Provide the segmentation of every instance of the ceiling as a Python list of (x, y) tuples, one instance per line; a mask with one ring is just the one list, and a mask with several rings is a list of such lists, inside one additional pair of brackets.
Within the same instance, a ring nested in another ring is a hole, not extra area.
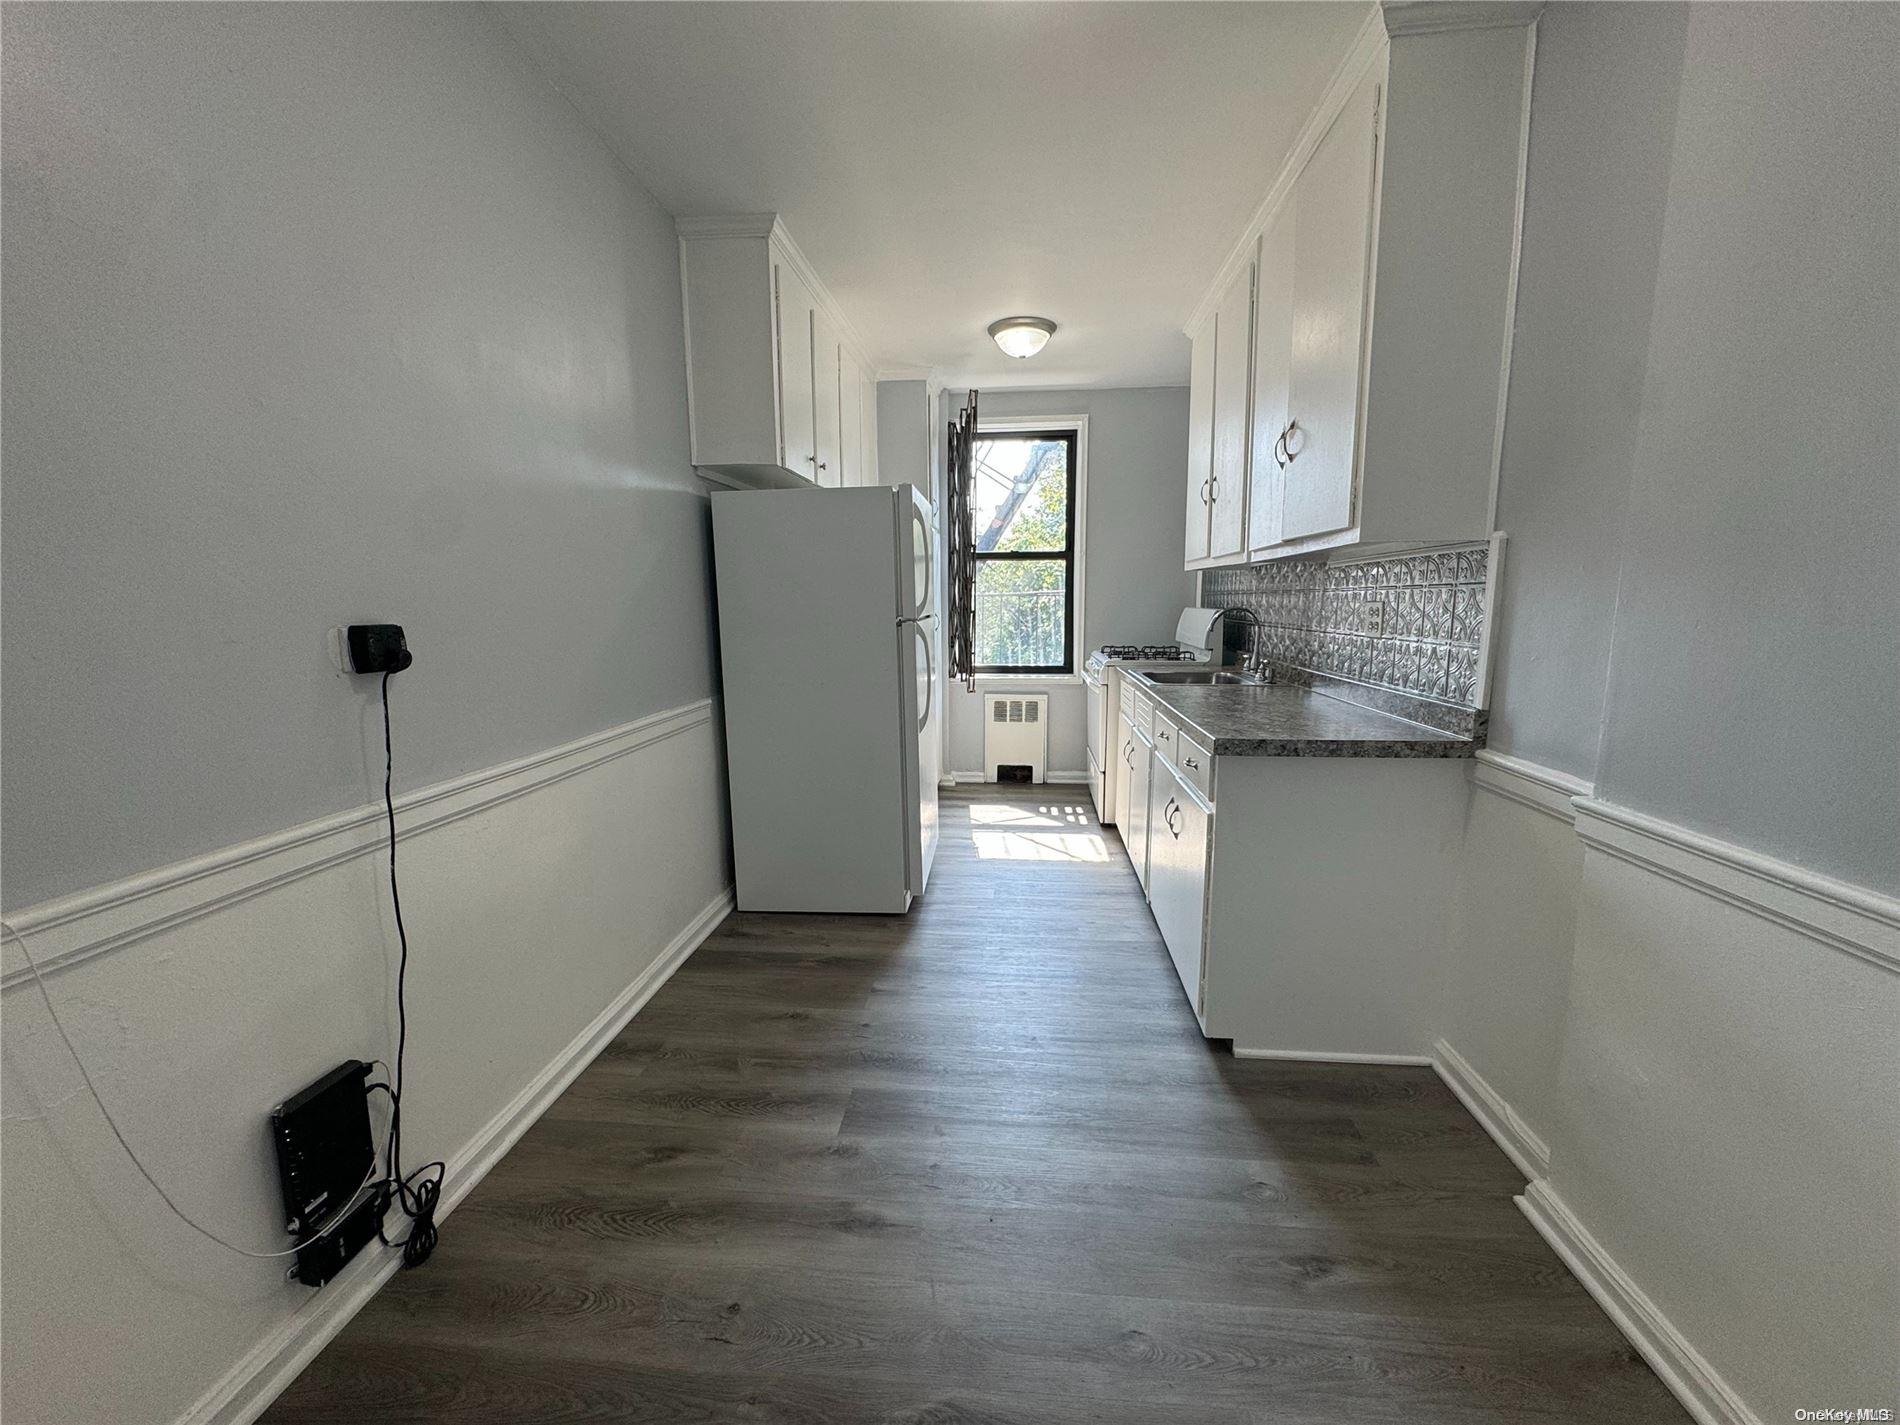
[[(777, 211), (881, 367), (921, 367), (953, 385), (1091, 387), (1185, 384), (1189, 354), (1181, 326), (1276, 174), (1298, 131), (1371, 9), (1361, 3), (533, 3), (496, 6), (504, 22), (663, 205), (678, 216)], [(1048, 316), (1061, 328), (1042, 354), (1025, 362), (1002, 356), (984, 331), (995, 317), (1021, 313)]]

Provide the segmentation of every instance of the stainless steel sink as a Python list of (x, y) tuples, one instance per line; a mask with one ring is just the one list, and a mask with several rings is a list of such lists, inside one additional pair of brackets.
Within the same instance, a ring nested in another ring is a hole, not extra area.
[(1264, 686), (1268, 681), (1256, 675), (1228, 670), (1204, 669), (1161, 669), (1141, 671), (1135, 676), (1156, 684), (1221, 685)]

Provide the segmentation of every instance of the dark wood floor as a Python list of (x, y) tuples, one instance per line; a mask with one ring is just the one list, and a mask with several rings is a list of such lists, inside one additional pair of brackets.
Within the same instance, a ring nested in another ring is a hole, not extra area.
[(394, 1279), (291, 1386), (267, 1421), (587, 1421), (1223, 1425), (1227, 1422), (1672, 1422), (1688, 1418), (1512, 1205), (1521, 1178), (1429, 1070), (1241, 1062), (1203, 1043), (1113, 832), (1099, 828), (1079, 788), (977, 789), (945, 797), (943, 845), (929, 896), (906, 919), (734, 915), (445, 1223), (435, 1259)]

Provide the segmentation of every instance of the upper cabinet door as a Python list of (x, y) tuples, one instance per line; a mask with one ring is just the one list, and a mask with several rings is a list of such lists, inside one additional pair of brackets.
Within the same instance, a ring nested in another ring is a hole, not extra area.
[(1236, 558), (1245, 552), (1247, 538), (1248, 450), (1253, 332), (1254, 264), (1250, 262), (1237, 274), (1222, 297), (1217, 310), (1212, 405), (1212, 435), (1208, 558), (1216, 559)]
[(1185, 559), (1189, 564), (1208, 558), (1209, 537), (1216, 318), (1212, 315), (1191, 336)]
[(785, 262), (774, 263), (777, 307), (781, 466), (815, 480), (817, 461), (815, 442), (814, 374), (812, 356), (812, 324), (817, 305), (811, 290)]
[(860, 452), (861, 484), (869, 486), (879, 484), (877, 420), (877, 382), (868, 371), (863, 378), (861, 389), (861, 407)]
[(840, 426), (840, 369), (841, 349), (836, 326), (822, 309), (814, 309), (811, 320), (811, 341), (813, 376), (815, 479), (820, 486), (837, 487), (842, 483), (842, 460)]
[(1289, 426), (1280, 446), (1288, 456), (1282, 501), (1281, 540), (1288, 540), (1345, 529), (1353, 523), (1356, 442), (1363, 364), (1368, 265), (1373, 227), (1380, 85), (1376, 69), (1342, 110), (1296, 180)]
[(1258, 258), (1254, 315), (1254, 376), (1250, 450), (1249, 547), (1258, 551), (1281, 540), (1281, 508), (1285, 455), (1278, 444), (1287, 424), (1292, 324), (1296, 207), (1290, 195), (1265, 229)]
[(839, 391), (841, 483), (848, 488), (866, 484), (863, 466), (862, 441), (864, 385), (861, 366), (846, 353), (840, 359), (841, 375)]

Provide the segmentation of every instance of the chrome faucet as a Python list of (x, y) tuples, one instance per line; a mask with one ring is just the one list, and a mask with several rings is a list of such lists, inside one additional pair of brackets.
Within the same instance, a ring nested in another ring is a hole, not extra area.
[(1263, 678), (1271, 677), (1265, 654), (1264, 625), (1253, 611), (1243, 606), (1227, 606), (1218, 610), (1224, 621), (1227, 616), (1240, 616), (1253, 631), (1253, 636), (1249, 639), (1241, 660), (1241, 665), (1244, 671)]

